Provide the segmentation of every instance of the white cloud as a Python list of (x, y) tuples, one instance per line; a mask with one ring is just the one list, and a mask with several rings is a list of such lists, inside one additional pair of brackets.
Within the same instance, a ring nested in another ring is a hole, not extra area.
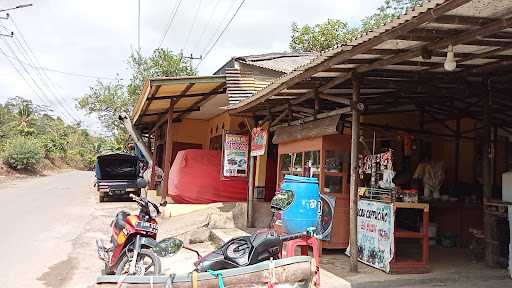
[[(113, 77), (117, 74), (126, 79), (128, 72), (126, 60), (131, 51), (137, 44), (137, 0), (90, 0), (86, 1), (50, 0), (46, 1), (33, 1), (33, 7), (10, 11), (13, 18), (27, 40), (42, 66), (77, 73)], [(201, 65), (199, 70), (202, 75), (212, 73), (233, 56), (288, 50), (290, 23), (311, 24), (322, 22), (329, 18), (343, 19), (354, 25), (358, 24), (358, 20), (373, 13), (382, 0), (315, 0), (246, 0), (242, 8), (212, 52)], [(167, 36), (163, 46), (195, 56), (203, 53), (216, 37), (213, 32), (221, 30), (238, 5), (240, 0), (203, 0), (193, 30), (189, 33), (200, 0), (183, 0), (172, 27)], [(178, 0), (141, 0), (141, 14), (142, 18), (141, 41), (144, 54), (148, 54), (158, 45), (166, 27), (172, 10)], [(72, 77), (55, 73), (47, 72), (58, 88), (57, 96), (75, 116), (83, 119), (90, 129), (99, 129), (98, 122), (94, 117), (85, 117), (82, 112), (76, 111), (73, 99), (87, 92), (90, 85), (94, 84), (94, 79)], [(31, 90), (16, 73), (4, 56), (0, 54), (0, 101), (18, 95), (34, 99), (36, 103), (41, 103)], [(0, 0), (0, 8), (10, 7), (27, 2), (20, 0)], [(0, 20), (0, 25), (13, 29), (10, 21)], [(0, 41), (0, 48), (6, 51), (5, 41), (14, 41), (6, 38)], [(183, 44), (189, 36), (187, 47)], [(212, 14), (217, 1), (216, 13)], [(200, 40), (203, 29), (205, 34)]]

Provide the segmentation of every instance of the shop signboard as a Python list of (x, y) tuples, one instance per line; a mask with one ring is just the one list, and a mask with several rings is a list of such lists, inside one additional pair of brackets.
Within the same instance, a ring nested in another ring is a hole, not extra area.
[(222, 176), (227, 177), (248, 177), (248, 167), (249, 145), (249, 135), (226, 133), (224, 135), (222, 161), (223, 166), (222, 169)]
[(362, 262), (387, 272), (389, 273), (390, 269), (390, 263), (393, 257), (394, 243), (394, 213), (392, 203), (387, 203), (372, 201), (360, 200), (358, 203), (357, 235), (358, 253), (358, 259)]
[(265, 154), (268, 134), (268, 130), (261, 128), (263, 127), (257, 127), (252, 129), (251, 138), (251, 156), (260, 156)]

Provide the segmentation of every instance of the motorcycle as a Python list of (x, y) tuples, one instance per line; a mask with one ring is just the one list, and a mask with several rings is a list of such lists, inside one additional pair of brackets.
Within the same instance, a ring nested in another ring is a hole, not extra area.
[[(112, 230), (111, 239), (111, 245), (107, 246), (102, 240), (96, 240), (98, 257), (105, 262), (104, 274), (129, 275), (135, 275), (139, 276), (148, 275), (157, 275), (161, 273), (161, 263), (159, 258), (152, 249), (157, 245), (156, 239), (158, 230), (158, 225), (156, 218), (160, 213), (158, 206), (144, 197), (140, 197), (130, 194), (130, 196), (137, 204), (139, 208), (139, 214), (132, 215), (127, 211), (123, 210), (117, 213), (114, 219), (111, 223)], [(138, 181), (141, 188), (146, 188), (146, 182), (141, 179)]]
[(171, 256), (175, 254), (182, 248), (195, 252), (198, 256), (198, 260), (194, 264), (196, 272), (206, 272), (210, 270), (215, 271), (253, 265), (267, 260), (280, 258), (283, 245), (283, 242), (289, 241), (303, 237), (313, 237), (315, 228), (309, 228), (306, 232), (280, 236), (273, 230), (266, 230), (255, 232), (253, 235), (237, 237), (231, 239), (216, 250), (202, 257), (196, 250), (184, 246), (182, 241), (176, 238), (168, 238), (159, 242), (155, 248), (157, 255), (161, 257)]

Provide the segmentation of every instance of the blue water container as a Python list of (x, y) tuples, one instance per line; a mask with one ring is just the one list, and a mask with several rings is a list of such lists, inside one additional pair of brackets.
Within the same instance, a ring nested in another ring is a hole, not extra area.
[(308, 227), (317, 227), (318, 219), (319, 219), (318, 214), (320, 202), (320, 197), (318, 179), (316, 178), (300, 177), (298, 176), (286, 175), (281, 185), (281, 191), (292, 191), (294, 195), (292, 204), (282, 212), (282, 218), (283, 226), (289, 234), (304, 232)]

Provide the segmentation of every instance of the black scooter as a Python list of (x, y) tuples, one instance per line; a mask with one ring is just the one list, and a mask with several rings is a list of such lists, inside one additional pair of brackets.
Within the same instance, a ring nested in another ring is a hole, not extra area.
[(284, 242), (300, 238), (306, 236), (312, 237), (314, 232), (314, 228), (307, 231), (300, 233), (281, 236), (277, 235), (276, 231), (272, 230), (259, 231), (252, 235), (233, 238), (227, 242), (215, 251), (201, 258), (195, 263), (197, 272), (205, 272), (209, 270), (221, 270), (251, 265), (272, 259), (279, 259)]

